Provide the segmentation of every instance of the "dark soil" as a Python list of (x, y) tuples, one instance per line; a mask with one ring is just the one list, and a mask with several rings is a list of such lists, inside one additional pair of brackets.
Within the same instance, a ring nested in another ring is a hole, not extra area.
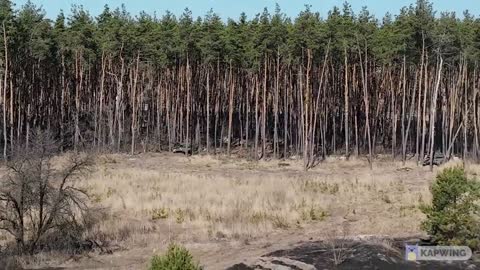
[(459, 262), (410, 262), (405, 259), (405, 244), (421, 243), (421, 240), (409, 239), (396, 239), (389, 242), (389, 245), (381, 244), (371, 241), (359, 241), (345, 240), (339, 245), (340, 241), (336, 241), (337, 247), (342, 246), (343, 248), (344, 260), (336, 265), (335, 263), (332, 245), (324, 242), (312, 242), (303, 244), (293, 249), (276, 251), (261, 257), (258, 262), (252, 265), (238, 264), (227, 269), (232, 270), (277, 269), (293, 269), (297, 270), (312, 269), (317, 269), (321, 270), (326, 269), (391, 269), (395, 270), (414, 269), (422, 269), (449, 270), (480, 269), (480, 263), (477, 253), (471, 261)]

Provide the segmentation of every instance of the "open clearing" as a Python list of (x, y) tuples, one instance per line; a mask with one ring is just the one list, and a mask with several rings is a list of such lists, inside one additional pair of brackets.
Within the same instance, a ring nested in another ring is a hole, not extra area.
[[(289, 248), (306, 241), (315, 241), (338, 235), (346, 235), (353, 238), (368, 235), (399, 237), (422, 235), (420, 225), (423, 215), (418, 208), (419, 204), (430, 201), (429, 185), (439, 168), (435, 168), (434, 173), (409, 161), (406, 165), (386, 159), (376, 160), (372, 172), (365, 160), (344, 160), (331, 158), (307, 172), (303, 172), (301, 162), (294, 160), (256, 162), (223, 157), (191, 156), (158, 153), (133, 156), (123, 155), (106, 155), (97, 157), (97, 170), (81, 184), (88, 189), (92, 199), (104, 215), (93, 230), (89, 232), (89, 237), (109, 246), (114, 252), (110, 254), (92, 253), (80, 256), (68, 257), (51, 254), (43, 254), (24, 259), (32, 266), (80, 269), (145, 269), (152, 255), (162, 252), (171, 241), (181, 243), (191, 250), (197, 260), (207, 269), (222, 269), (240, 262), (246, 262), (264, 254), (283, 248)], [(469, 174), (475, 174), (480, 168), (473, 165), (466, 167)], [(452, 162), (442, 167), (456, 164)]]

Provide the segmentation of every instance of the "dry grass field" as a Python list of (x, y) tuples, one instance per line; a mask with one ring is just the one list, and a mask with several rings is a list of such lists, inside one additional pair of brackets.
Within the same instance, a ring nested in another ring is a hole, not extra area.
[[(408, 236), (423, 234), (419, 227), (423, 217), (417, 206), (430, 200), (429, 185), (439, 168), (432, 172), (409, 161), (406, 165), (386, 159), (376, 161), (372, 172), (365, 160), (343, 160), (331, 158), (308, 172), (303, 172), (301, 162), (295, 160), (254, 162), (223, 157), (187, 156), (168, 154), (143, 154), (138, 156), (118, 155), (97, 156), (95, 172), (80, 183), (88, 191), (101, 219), (88, 233), (88, 237), (95, 239), (115, 251), (111, 254), (94, 254), (71, 257), (43, 254), (23, 259), (31, 266), (52, 266), (76, 269), (145, 269), (151, 256), (164, 250), (170, 241), (178, 242), (189, 248), (206, 269), (219, 269), (283, 246), (291, 246), (303, 241), (316, 240), (342, 233), (352, 237), (359, 237), (367, 235)], [(469, 173), (476, 174), (480, 167), (472, 165), (466, 168)], [(454, 166), (454, 162), (442, 166)]]

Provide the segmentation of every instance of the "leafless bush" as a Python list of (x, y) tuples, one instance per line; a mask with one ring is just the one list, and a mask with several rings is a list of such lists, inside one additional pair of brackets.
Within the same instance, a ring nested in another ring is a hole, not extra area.
[(66, 154), (58, 157), (59, 144), (50, 133), (42, 131), (35, 131), (30, 138), (28, 146), (18, 147), (14, 152), (11, 160), (7, 164), (8, 173), (2, 177), (0, 184), (0, 229), (11, 235), (15, 240), (16, 249), (20, 253), (35, 253), (40, 245), (57, 232), (73, 232), (81, 227), (88, 207), (88, 196), (85, 191), (75, 186), (82, 176), (90, 172), (91, 164), (91, 159), (86, 155), (75, 153)]
[(336, 230), (334, 233), (327, 235), (325, 242), (330, 247), (333, 257), (333, 262), (336, 267), (341, 264), (347, 259), (350, 254), (350, 249), (348, 245), (349, 241), (348, 236), (349, 228), (347, 223), (343, 223), (341, 228)]

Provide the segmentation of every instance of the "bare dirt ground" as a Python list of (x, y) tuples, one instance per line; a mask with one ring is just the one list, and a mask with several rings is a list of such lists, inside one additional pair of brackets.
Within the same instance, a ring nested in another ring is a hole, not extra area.
[[(223, 157), (189, 156), (156, 153), (133, 156), (123, 155), (107, 155), (98, 157), (96, 172), (81, 183), (87, 188), (94, 202), (104, 213), (98, 225), (88, 235), (109, 246), (107, 252), (96, 251), (85, 255), (67, 257), (56, 254), (41, 254), (31, 258), (23, 258), (26, 267), (49, 269), (146, 269), (152, 256), (163, 252), (171, 241), (180, 243), (187, 247), (205, 269), (223, 269), (242, 262), (247, 264), (268, 253), (298, 246), (303, 243), (344, 235), (351, 238), (360, 238), (370, 235), (390, 237), (408, 237), (422, 235), (420, 224), (424, 217), (417, 206), (430, 200), (429, 186), (439, 168), (431, 172), (427, 168), (419, 167), (411, 160), (404, 165), (386, 158), (377, 160), (370, 171), (366, 160), (354, 160), (346, 161), (339, 158), (330, 158), (308, 172), (303, 171), (301, 162), (294, 160), (257, 162)], [(467, 167), (468, 173), (476, 175), (480, 167), (472, 165)], [(454, 166), (454, 162), (442, 166)]]

